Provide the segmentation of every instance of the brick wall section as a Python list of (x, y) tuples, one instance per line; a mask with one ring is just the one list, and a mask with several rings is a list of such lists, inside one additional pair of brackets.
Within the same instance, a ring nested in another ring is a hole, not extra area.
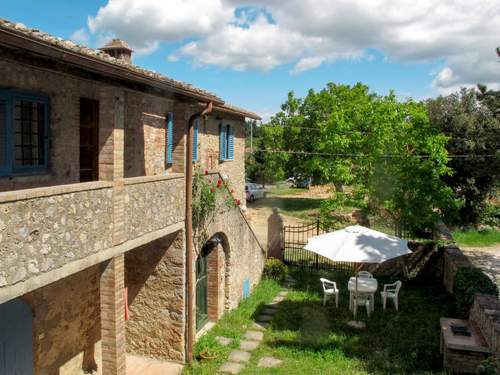
[(103, 272), (100, 281), (100, 298), (101, 320), (102, 354), (102, 371), (103, 375), (126, 375), (126, 362), (125, 358), (126, 350), (125, 333), (124, 310), (124, 256), (120, 255), (105, 263)]
[(445, 368), (454, 372), (455, 373), (459, 373), (476, 374), (477, 367), (479, 363), (480, 363), (488, 358), (488, 354), (484, 353), (467, 351), (457, 350), (446, 348), (443, 353), (443, 364)]
[(185, 303), (185, 252), (183, 238), (183, 232), (178, 232), (126, 253), (125, 260), (130, 315), (130, 319), (126, 322), (128, 352), (167, 360), (184, 361)]
[(99, 293), (100, 266), (94, 266), (54, 283), (27, 294), (21, 298), (30, 305), (33, 312), (34, 374), (39, 375), (50, 375), (54, 374), (63, 375), (79, 375), (97, 368), (100, 374), (101, 367)]
[(489, 347), (496, 357), (500, 359), (500, 300), (494, 296), (488, 295), (481, 295), (477, 294), (475, 298), (473, 305), (470, 312), (469, 319), (474, 321), (479, 327)]
[(225, 255), (223, 247), (221, 245), (217, 245), (208, 255), (207, 278), (208, 288), (208, 319), (212, 321), (216, 321), (224, 314), (225, 298), (225, 273), (226, 269), (225, 264)]

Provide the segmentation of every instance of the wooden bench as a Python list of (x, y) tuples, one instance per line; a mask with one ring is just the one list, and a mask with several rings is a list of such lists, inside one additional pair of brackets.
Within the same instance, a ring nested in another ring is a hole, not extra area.
[[(468, 320), (445, 318), (440, 318), (441, 332), (441, 343), (440, 348), (444, 358), (443, 363), (445, 368), (453, 372), (460, 373), (475, 373), (478, 365), (492, 354), (490, 349), (483, 335), (475, 322)], [(452, 325), (466, 327), (470, 333), (470, 337), (452, 333)]]

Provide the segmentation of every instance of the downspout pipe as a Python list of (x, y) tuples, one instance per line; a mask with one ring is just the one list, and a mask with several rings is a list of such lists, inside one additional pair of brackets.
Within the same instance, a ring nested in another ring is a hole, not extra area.
[(186, 269), (187, 287), (187, 363), (191, 366), (193, 359), (194, 332), (195, 330), (194, 305), (195, 295), (193, 265), (194, 260), (193, 253), (193, 233), (192, 210), (193, 162), (192, 164), (193, 147), (194, 123), (197, 119), (206, 115), (212, 112), (213, 105), (210, 101), (204, 110), (191, 116), (188, 122), (187, 137), (185, 160), (186, 167), (185, 184), (185, 224), (186, 246), (186, 261), (187, 265)]

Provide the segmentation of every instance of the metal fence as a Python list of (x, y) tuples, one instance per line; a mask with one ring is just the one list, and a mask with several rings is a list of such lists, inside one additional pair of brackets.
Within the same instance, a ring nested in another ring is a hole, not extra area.
[(283, 227), (282, 240), (284, 259), (285, 264), (298, 267), (312, 269), (322, 269), (352, 272), (354, 268), (354, 263), (346, 262), (336, 262), (324, 257), (304, 249), (304, 246), (308, 243), (308, 238), (325, 233), (329, 230), (321, 224), (320, 220), (316, 220), (315, 222), (301, 225), (288, 225)]

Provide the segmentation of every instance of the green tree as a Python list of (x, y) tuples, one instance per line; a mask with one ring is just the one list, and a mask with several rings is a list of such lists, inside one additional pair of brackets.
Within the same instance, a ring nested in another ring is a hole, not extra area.
[(464, 203), (459, 211), (458, 224), (477, 224), (485, 207), (486, 200), (493, 191), (498, 182), (500, 174), (500, 119), (498, 115), (499, 100), (494, 92), (481, 86), (478, 96), (473, 89), (463, 89), (459, 92), (451, 95), (430, 100), (427, 102), (430, 120), (434, 126), (449, 137), (446, 147), (449, 153), (458, 156), (451, 159), (449, 163), (453, 173), (442, 178), (453, 189), (455, 196)]
[(367, 210), (382, 209), (390, 215), (394, 223), (413, 231), (432, 226), (443, 210), (453, 204), (450, 189), (442, 182), (441, 177), (449, 172), (447, 166), (446, 137), (430, 125), (425, 105), (411, 101), (403, 103), (398, 102), (394, 94), (380, 96), (370, 92), (368, 87), (359, 83), (353, 86), (330, 83), (318, 93), (311, 89), (305, 98), (301, 99), (290, 93), (280, 112), (271, 121), (272, 126), (283, 129), (280, 140), (267, 146), (274, 148), (280, 143), (283, 150), (290, 151), (285, 169), (290, 172), (311, 175), (323, 181), (343, 185), (350, 185), (350, 189), (345, 192), (338, 188), (324, 204), (322, 214), (328, 220), (332, 210), (347, 206), (357, 206)]

